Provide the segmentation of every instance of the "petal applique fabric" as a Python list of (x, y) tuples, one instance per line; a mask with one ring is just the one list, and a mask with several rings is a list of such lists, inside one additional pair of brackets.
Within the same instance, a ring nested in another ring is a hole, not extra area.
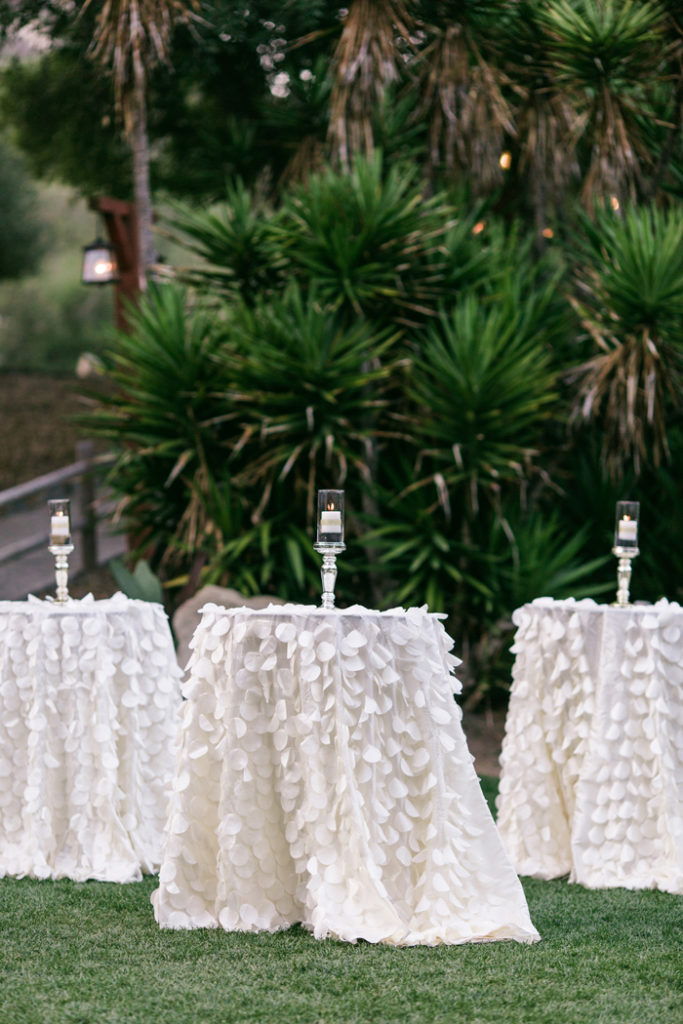
[(683, 894), (683, 705), (679, 699), (683, 674), (683, 608), (663, 600), (654, 605), (619, 608), (582, 601), (541, 599), (516, 611), (515, 660), (512, 689), (501, 758), (502, 768), (498, 801), (498, 826), (511, 859), (519, 873), (548, 878), (569, 874), (570, 879), (590, 887), (656, 888)]
[(437, 617), (418, 609), (380, 613), (358, 608), (332, 612), (286, 605), (259, 612), (208, 605), (194, 637), (160, 883), (152, 898), (158, 923), (167, 928), (221, 927), (232, 930), (275, 931), (301, 921), (315, 936), (406, 945), (539, 938), (529, 918), (521, 886), (508, 861), (480, 789), (461, 728), (450, 641)]
[(181, 676), (166, 615), (161, 606), (117, 596), (107, 601), (73, 601), (62, 607), (48, 602), (0, 602), (0, 875), (129, 881), (158, 870), (172, 776)]

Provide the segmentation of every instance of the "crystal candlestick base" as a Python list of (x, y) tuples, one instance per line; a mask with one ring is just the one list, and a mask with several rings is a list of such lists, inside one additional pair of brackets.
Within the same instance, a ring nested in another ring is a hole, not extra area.
[(630, 605), (629, 594), (630, 582), (632, 571), (632, 561), (639, 553), (638, 548), (624, 548), (616, 545), (612, 550), (618, 560), (617, 567), (617, 600), (612, 604), (616, 607), (627, 607)]
[(322, 582), (322, 607), (326, 609), (335, 608), (335, 596), (334, 591), (337, 574), (336, 557), (346, 548), (343, 543), (318, 542), (313, 546), (322, 556), (321, 578)]
[(55, 599), (57, 603), (65, 603), (69, 600), (68, 585), (68, 557), (73, 551), (75, 547), (71, 544), (63, 544), (55, 546), (50, 545), (48, 550), (54, 556), (55, 562), (56, 594)]

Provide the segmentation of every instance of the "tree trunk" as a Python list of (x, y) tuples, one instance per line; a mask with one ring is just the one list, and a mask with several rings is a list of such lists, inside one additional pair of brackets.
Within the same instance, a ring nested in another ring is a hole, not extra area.
[(133, 159), (133, 174), (134, 196), (137, 217), (139, 285), (140, 291), (145, 291), (147, 283), (147, 273), (150, 266), (156, 262), (156, 254), (153, 237), (153, 217), (150, 184), (150, 167), (149, 144), (146, 121), (146, 103), (144, 70), (136, 61), (135, 76), (135, 88), (131, 100), (131, 144)]

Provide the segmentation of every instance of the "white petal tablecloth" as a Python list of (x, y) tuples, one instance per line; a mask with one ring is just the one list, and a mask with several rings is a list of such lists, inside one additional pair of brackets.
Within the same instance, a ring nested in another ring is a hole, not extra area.
[(159, 886), (152, 898), (158, 923), (167, 928), (219, 927), (242, 931), (275, 931), (300, 921), (317, 936), (411, 945), (510, 939), (536, 941), (521, 886), (508, 861), (481, 791), (461, 728), (450, 641), (437, 617), (418, 609), (380, 613), (358, 608), (341, 611), (287, 605), (256, 611), (206, 605), (193, 640), (176, 773)]
[(520, 874), (552, 879), (569, 873), (571, 880), (592, 887), (656, 888), (683, 895), (683, 608), (663, 600), (652, 606), (613, 607), (589, 601), (539, 599), (516, 610), (513, 680), (501, 758), (502, 767), (498, 803), (498, 825), (510, 857)]
[(64, 605), (31, 599), (25, 602), (0, 602), (0, 875), (106, 880), (126, 883), (158, 869), (174, 761), (174, 742), (181, 677), (166, 615), (161, 606), (117, 596), (107, 601), (70, 601)]

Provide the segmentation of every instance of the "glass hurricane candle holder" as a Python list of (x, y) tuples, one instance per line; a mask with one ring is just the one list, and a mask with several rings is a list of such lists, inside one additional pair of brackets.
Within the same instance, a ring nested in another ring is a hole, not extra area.
[(317, 544), (343, 544), (344, 538), (344, 490), (318, 490)]
[(70, 524), (69, 499), (49, 499), (48, 506), (50, 517), (50, 531), (48, 548), (55, 560), (56, 594), (56, 602), (65, 603), (68, 599), (68, 557), (74, 549), (71, 539), (71, 528)]
[(639, 502), (629, 501), (619, 501), (616, 505), (616, 511), (613, 554), (618, 558), (617, 569), (617, 600), (613, 603), (617, 606), (625, 607), (630, 604), (629, 596), (630, 582), (632, 571), (632, 560), (639, 554), (638, 541), (639, 513)]
[(345, 549), (344, 538), (344, 490), (323, 489), (318, 491), (316, 542), (314, 546), (315, 550), (322, 554), (323, 560), (321, 571), (322, 589), (322, 608), (333, 608), (335, 603), (334, 591), (337, 575), (336, 556)]

